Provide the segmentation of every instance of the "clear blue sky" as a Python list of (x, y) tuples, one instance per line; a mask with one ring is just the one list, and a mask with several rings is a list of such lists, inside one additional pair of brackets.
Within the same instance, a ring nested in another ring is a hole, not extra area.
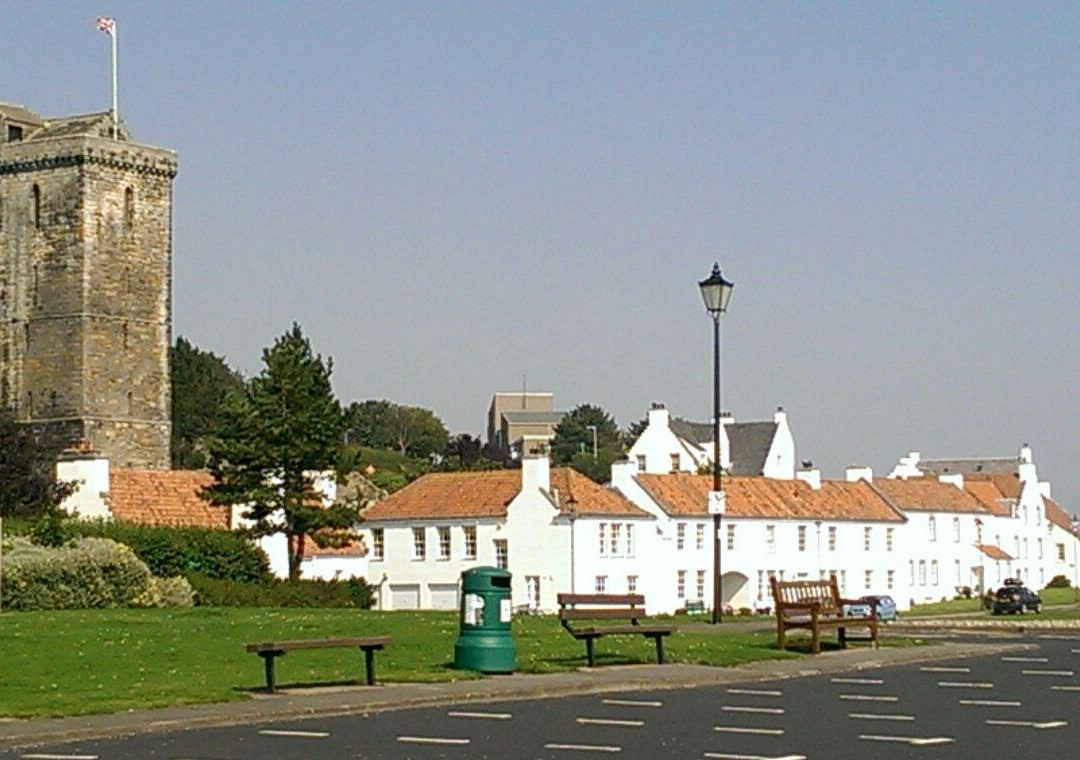
[(1027, 440), (1067, 508), (1080, 510), (1080, 477), (1077, 473), (1080, 192), (1080, 4), (824, 3), (222, 3), (8, 2), (0, 29), (0, 96), (52, 116), (107, 108), (108, 40), (92, 27), (96, 14), (116, 15), (121, 35), (121, 111), (138, 139), (180, 151), (175, 228), (175, 331), (252, 372), (262, 347), (296, 320), (335, 362), (337, 390), (344, 400), (383, 397), (433, 407), (453, 429), (480, 432), (491, 391), (528, 385), (556, 392), (559, 405), (600, 402), (625, 425), (658, 400), (685, 416), (707, 418), (711, 404), (709, 327), (694, 284), (717, 259), (737, 285), (726, 324), (725, 404), (741, 418), (765, 417), (780, 403), (791, 413), (800, 453), (833, 473), (855, 461), (884, 469), (910, 448), (932, 455), (1009, 455)]

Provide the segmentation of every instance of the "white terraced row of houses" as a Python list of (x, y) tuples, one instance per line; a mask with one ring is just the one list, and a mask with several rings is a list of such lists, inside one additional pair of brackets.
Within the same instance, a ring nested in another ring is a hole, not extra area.
[[(837, 576), (845, 595), (891, 594), (900, 606), (952, 597), (966, 588), (976, 594), (1014, 576), (1037, 588), (1059, 574), (1078, 581), (1080, 536), (1068, 514), (1050, 498), (1049, 486), (1039, 480), (1030, 449), (1024, 445), (1016, 458), (973, 460), (922, 460), (916, 452), (903, 457), (887, 478), (875, 477), (868, 468), (849, 468), (843, 480), (823, 480), (818, 471), (796, 470), (794, 440), (782, 409), (770, 421), (743, 423), (722, 417), (720, 452), (727, 506), (722, 525), (722, 599), (734, 609), (769, 606), (768, 576), (790, 579)], [(378, 589), (382, 609), (455, 608), (459, 573), (477, 564), (505, 567), (513, 573), (513, 604), (551, 612), (559, 592), (643, 593), (650, 613), (671, 613), (699, 600), (708, 606), (712, 597), (712, 519), (706, 508), (711, 477), (697, 473), (710, 464), (714, 450), (710, 426), (672, 419), (664, 407), (655, 406), (627, 461), (614, 464), (610, 487), (599, 486), (571, 469), (550, 467), (546, 457), (526, 457), (520, 470), (428, 474), (366, 511), (361, 529), (368, 548), (366, 576)]]

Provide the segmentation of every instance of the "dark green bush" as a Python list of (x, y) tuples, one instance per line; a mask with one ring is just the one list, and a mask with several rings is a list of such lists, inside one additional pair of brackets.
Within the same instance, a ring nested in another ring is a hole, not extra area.
[(155, 576), (165, 577), (198, 574), (217, 579), (250, 582), (270, 578), (268, 560), (261, 550), (241, 534), (225, 530), (194, 527), (151, 526), (114, 521), (85, 521), (71, 520), (66, 523), (79, 535), (109, 538), (130, 547), (142, 561), (146, 563)]
[(296, 582), (277, 580), (266, 580), (259, 582), (243, 582), (216, 579), (197, 573), (189, 575), (189, 579), (196, 592), (196, 603), (201, 606), (276, 607), (347, 607), (369, 609), (373, 601), (373, 593), (369, 584), (361, 578), (329, 581), (317, 580), (304, 580)]
[(1053, 577), (1050, 582), (1045, 586), (1048, 588), (1069, 588), (1071, 585), (1070, 581), (1064, 574), (1060, 574)]

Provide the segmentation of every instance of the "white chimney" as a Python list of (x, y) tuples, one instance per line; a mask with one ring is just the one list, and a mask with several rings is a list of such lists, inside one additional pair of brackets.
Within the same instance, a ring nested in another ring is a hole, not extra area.
[(613, 488), (620, 489), (629, 484), (638, 472), (637, 467), (635, 462), (628, 460), (614, 461), (611, 467), (611, 485)]
[(670, 417), (669, 411), (665, 408), (663, 404), (653, 404), (648, 413), (648, 427), (656, 426), (659, 428), (665, 428), (669, 427)]
[(778, 406), (774, 414), (774, 421), (777, 425), (787, 421), (787, 416), (783, 406)]
[(525, 456), (522, 461), (522, 491), (550, 490), (550, 460), (545, 456)]
[(1020, 449), (1019, 457), (1018, 476), (1020, 482), (1037, 481), (1037, 474), (1035, 465), (1033, 461), (1032, 448), (1025, 442)]
[(850, 466), (845, 469), (845, 478), (847, 482), (857, 482), (860, 480), (871, 482), (873, 478), (873, 472), (871, 467), (861, 466)]
[(797, 471), (795, 475), (796, 479), (805, 482), (810, 485), (813, 490), (820, 490), (821, 486), (821, 473), (820, 469), (807, 469)]

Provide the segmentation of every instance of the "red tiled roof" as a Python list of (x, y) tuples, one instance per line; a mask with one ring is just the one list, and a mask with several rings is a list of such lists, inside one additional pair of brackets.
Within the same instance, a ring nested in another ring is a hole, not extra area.
[(1053, 524), (1075, 536), (1080, 537), (1067, 512), (1059, 505), (1050, 498), (1043, 497), (1043, 501), (1046, 512), (1047, 519)]
[(200, 490), (213, 482), (212, 476), (204, 471), (114, 469), (110, 470), (109, 510), (115, 519), (150, 525), (182, 525), (226, 529), (230, 529), (230, 508), (211, 505), (200, 497)]
[(363, 519), (369, 521), (415, 519), (505, 517), (508, 503), (521, 491), (521, 470), (495, 470), (489, 471), (426, 474), (363, 512)]
[(574, 514), (582, 516), (615, 516), (646, 517), (650, 515), (635, 505), (615, 490), (598, 484), (586, 476), (571, 468), (557, 468), (552, 470), (550, 478), (552, 493), (557, 495), (556, 503), (565, 511), (572, 509)]
[(1009, 516), (1013, 513), (1006, 497), (995, 483), (988, 479), (971, 479), (965, 478), (964, 485), (965, 490), (980, 502), (986, 511), (999, 516)]
[(978, 544), (974, 544), (975, 547), (988, 557), (995, 560), (1010, 561), (1015, 559), (996, 545)]
[(909, 479), (874, 479), (873, 485), (902, 510), (917, 511), (978, 512), (984, 512), (988, 510), (981, 501), (963, 489), (951, 483), (942, 482), (934, 477), (918, 477)]
[[(823, 481), (820, 489), (815, 490), (807, 483), (796, 480), (779, 480), (762, 477), (730, 477), (723, 480), (723, 489), (726, 495), (726, 515), (734, 517), (792, 519), (828, 519), (902, 522), (904, 518), (879, 494), (865, 482)], [(711, 488), (711, 476), (686, 473), (663, 474), (639, 474), (634, 478), (668, 515), (703, 516), (707, 514), (707, 496)]]

